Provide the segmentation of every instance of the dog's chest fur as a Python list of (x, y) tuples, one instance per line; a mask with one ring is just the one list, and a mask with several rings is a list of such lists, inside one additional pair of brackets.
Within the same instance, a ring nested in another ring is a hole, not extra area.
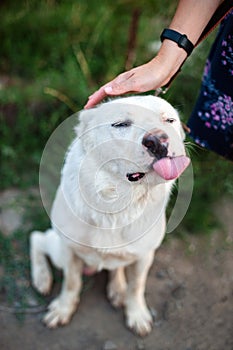
[(121, 266), (125, 266), (130, 264), (137, 260), (139, 254), (130, 252), (128, 249), (121, 249), (123, 248), (115, 249), (108, 249), (106, 248), (100, 249), (88, 247), (77, 247), (76, 245), (75, 249), (78, 256), (82, 258), (86, 265), (92, 268), (97, 271), (101, 271), (103, 269), (113, 270)]

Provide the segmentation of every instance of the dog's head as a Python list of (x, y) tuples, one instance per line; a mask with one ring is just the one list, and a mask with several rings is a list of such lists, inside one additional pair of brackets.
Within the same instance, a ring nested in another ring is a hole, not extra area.
[(103, 172), (110, 174), (114, 177), (124, 179), (128, 181), (141, 183), (145, 181), (151, 183), (167, 180), (175, 180), (185, 169), (189, 163), (189, 159), (186, 155), (183, 142), (184, 135), (177, 111), (167, 102), (160, 98), (152, 96), (136, 96), (118, 99), (105, 103), (93, 109), (82, 111), (80, 114), (80, 122), (76, 129), (77, 134), (81, 141), (84, 152), (89, 155), (91, 167), (98, 159), (98, 167), (102, 168)]

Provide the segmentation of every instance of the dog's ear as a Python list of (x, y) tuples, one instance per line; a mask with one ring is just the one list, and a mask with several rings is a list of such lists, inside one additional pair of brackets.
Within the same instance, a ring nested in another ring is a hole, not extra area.
[(90, 121), (93, 117), (95, 113), (94, 114), (94, 109), (88, 109), (86, 110), (82, 110), (78, 115), (78, 123), (76, 127), (75, 126), (75, 131), (77, 135), (77, 136), (81, 136), (88, 128), (89, 123)]

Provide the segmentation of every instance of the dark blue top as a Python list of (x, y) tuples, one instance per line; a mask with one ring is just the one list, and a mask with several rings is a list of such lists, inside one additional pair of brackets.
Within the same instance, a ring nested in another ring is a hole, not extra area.
[(229, 159), (233, 160), (233, 10), (224, 19), (221, 24), (219, 32), (213, 45), (205, 66), (200, 93), (195, 107), (187, 124), (191, 130), (190, 135), (196, 143), (217, 153)]

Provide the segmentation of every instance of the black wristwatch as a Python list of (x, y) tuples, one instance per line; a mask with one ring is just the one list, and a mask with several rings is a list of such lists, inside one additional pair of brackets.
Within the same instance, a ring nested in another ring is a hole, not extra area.
[(168, 39), (177, 43), (178, 46), (186, 51), (187, 55), (189, 56), (193, 50), (194, 46), (192, 43), (185, 34), (182, 34), (174, 30), (170, 29), (164, 29), (160, 37), (162, 43), (165, 40), (163, 39)]

